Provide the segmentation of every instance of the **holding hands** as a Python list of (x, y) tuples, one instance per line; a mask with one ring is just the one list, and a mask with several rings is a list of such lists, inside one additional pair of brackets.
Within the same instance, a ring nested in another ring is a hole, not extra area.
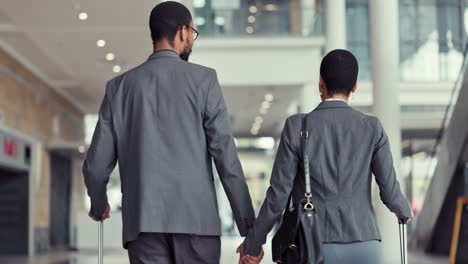
[(242, 244), (237, 248), (236, 253), (239, 253), (240, 255), (238, 264), (256, 264), (260, 263), (264, 256), (264, 253), (263, 248), (258, 256), (251, 256), (245, 255), (244, 249), (244, 245)]

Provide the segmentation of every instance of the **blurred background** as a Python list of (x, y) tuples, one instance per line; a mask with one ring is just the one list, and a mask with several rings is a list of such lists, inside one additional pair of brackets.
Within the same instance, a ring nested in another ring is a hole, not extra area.
[[(201, 33), (195, 44), (190, 61), (216, 69), (231, 116), (232, 129), (257, 213), (265, 195), (280, 134), (286, 117), (296, 113), (312, 111), (320, 101), (318, 89), (320, 59), (333, 48), (347, 48), (357, 56), (360, 66), (358, 90), (349, 102), (355, 109), (380, 117), (389, 135), (399, 180), (416, 216), (409, 229), (411, 263), (448, 263), (451, 248), (458, 248), (458, 259), (464, 258), (462, 248), (468, 247), (467, 216), (455, 226), (457, 198), (468, 195), (468, 87), (466, 63), (468, 0), (180, 0), (191, 9), (196, 27)], [(145, 61), (153, 50), (148, 24), (150, 10), (161, 1), (151, 0), (0, 0), (0, 145), (0, 263), (96, 263), (97, 225), (87, 217), (90, 204), (83, 184), (81, 168), (97, 119), (97, 112), (104, 93), (106, 81)], [(107, 263), (128, 263), (126, 252), (121, 247), (121, 199), (119, 171), (114, 170), (108, 188), (112, 217), (105, 224), (105, 250)], [(237, 263), (234, 251), (241, 242), (227, 199), (220, 184), (216, 179), (223, 235), (222, 263)], [(399, 263), (398, 227), (395, 218), (383, 207), (376, 188), (374, 195), (376, 211), (384, 240), (383, 245), (386, 263)], [(264, 263), (272, 263), (269, 242)]]

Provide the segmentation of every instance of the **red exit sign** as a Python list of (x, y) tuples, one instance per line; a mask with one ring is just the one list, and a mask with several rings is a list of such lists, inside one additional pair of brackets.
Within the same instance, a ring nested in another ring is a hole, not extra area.
[(9, 139), (5, 137), (4, 137), (3, 141), (4, 149), (4, 154), (8, 157), (16, 159), (18, 158), (18, 146), (17, 142), (13, 139)]

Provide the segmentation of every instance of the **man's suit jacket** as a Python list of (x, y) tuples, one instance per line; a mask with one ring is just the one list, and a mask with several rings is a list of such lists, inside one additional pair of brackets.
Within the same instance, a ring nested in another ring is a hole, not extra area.
[[(381, 240), (371, 199), (371, 182), (373, 173), (379, 187), (381, 199), (391, 211), (403, 218), (411, 218), (411, 213), (409, 204), (401, 192), (399, 184), (396, 178), (388, 138), (379, 120), (375, 117), (369, 116), (353, 109), (345, 101), (324, 101), (316, 109), (307, 115), (307, 129), (309, 133), (308, 143), (306, 147), (309, 157), (311, 179), (312, 201), (316, 208), (320, 224), (321, 235), (323, 242), (349, 242), (375, 240)], [(254, 226), (247, 235), (244, 246), (247, 254), (257, 255), (260, 246), (265, 243), (266, 237), (285, 209), (291, 190), (293, 201), (299, 201), (304, 198), (305, 185), (301, 161), (302, 151), (300, 134), (302, 123), (302, 115), (295, 115), (287, 119), (282, 135), (271, 178), (271, 184)]]
[(183, 61), (174, 51), (164, 50), (152, 54), (145, 63), (109, 81), (99, 113), (99, 118), (83, 169), (84, 178), (92, 206), (91, 212), (95, 216), (101, 216), (107, 203), (106, 186), (110, 174), (118, 161), (120, 172), (122, 191), (123, 235), (124, 248), (129, 241), (135, 240), (140, 232), (180, 233), (217, 236), (221, 234), (212, 164), (213, 159), (223, 186), (229, 199), (240, 234), (244, 236), (253, 224), (255, 218), (251, 200), (230, 128), (230, 121), (216, 72), (212, 69)]

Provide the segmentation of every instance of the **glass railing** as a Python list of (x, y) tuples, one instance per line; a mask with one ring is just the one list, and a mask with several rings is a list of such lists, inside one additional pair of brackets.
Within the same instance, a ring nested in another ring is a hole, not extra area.
[(321, 0), (259, 0), (255, 1), (247, 0), (193, 0), (192, 5), (195, 15), (194, 22), (202, 37), (213, 37), (222, 36), (229, 37), (252, 36), (292, 36), (303, 37), (314, 36), (323, 34), (323, 9)]

